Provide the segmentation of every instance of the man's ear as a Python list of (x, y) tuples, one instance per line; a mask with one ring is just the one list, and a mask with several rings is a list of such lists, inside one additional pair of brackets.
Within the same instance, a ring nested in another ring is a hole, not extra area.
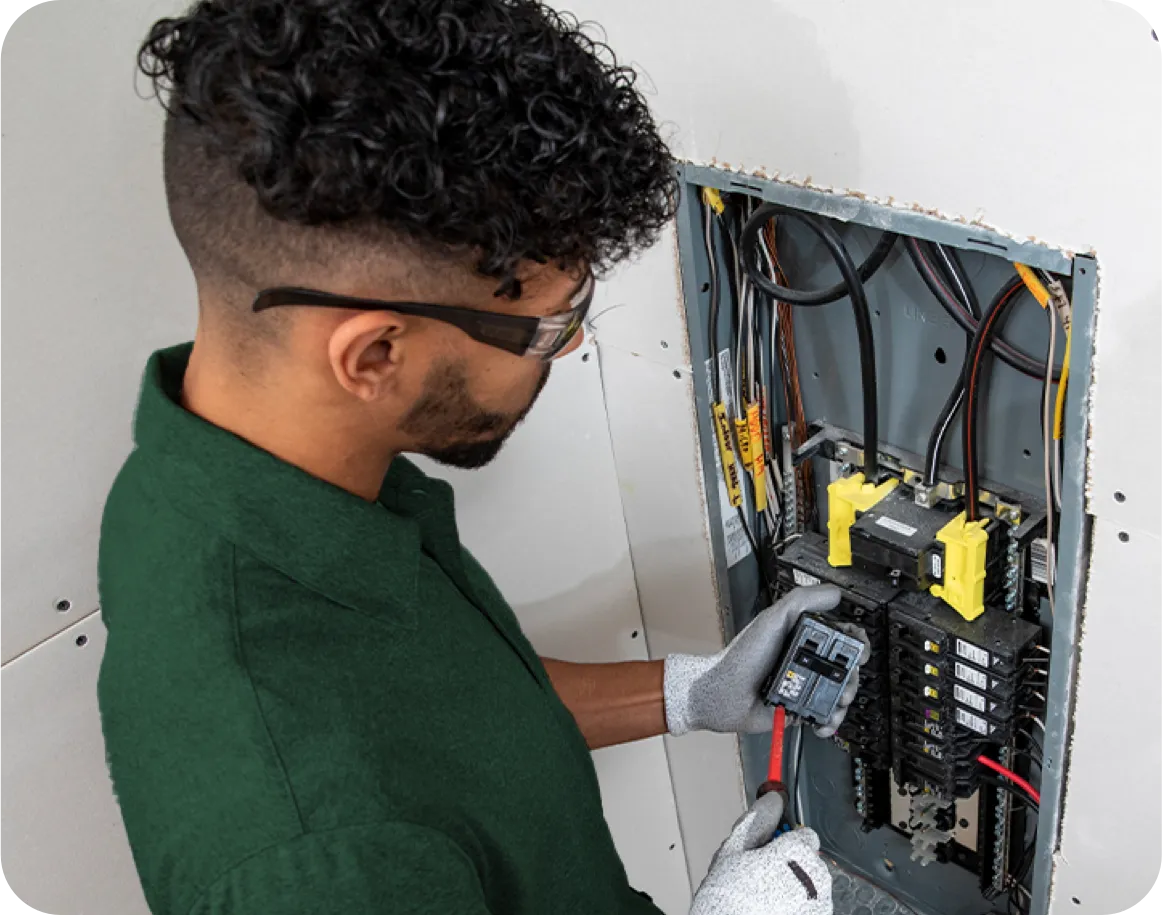
[(392, 390), (398, 382), (397, 375), (402, 358), (401, 340), (405, 327), (403, 318), (395, 313), (378, 311), (361, 313), (344, 321), (335, 328), (329, 340), (328, 351), (329, 362), (337, 380), (345, 389), (365, 402), (374, 401)]

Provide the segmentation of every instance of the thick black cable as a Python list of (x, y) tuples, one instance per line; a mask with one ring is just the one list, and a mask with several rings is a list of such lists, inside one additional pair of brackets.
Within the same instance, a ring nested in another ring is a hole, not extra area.
[[(933, 486), (937, 484), (941, 456), (946, 437), (964, 401), (963, 373), (960, 371), (930, 434), (927, 444), (923, 482), (927, 486)], [(927, 250), (941, 259), (945, 278), (956, 290), (962, 304), (976, 320), (980, 319), (981, 313), (976, 293), (955, 250), (929, 242), (926, 248), (918, 248), (914, 258), (921, 258), (929, 268), (927, 274), (935, 270), (928, 259)], [(934, 283), (942, 282), (935, 277)], [(949, 290), (943, 290), (944, 294), (949, 294)]]
[[(862, 281), (852, 259), (836, 231), (819, 217), (791, 210), (777, 204), (768, 203), (757, 208), (745, 225), (741, 241), (743, 266), (749, 277), (758, 288), (777, 299), (794, 304), (807, 304), (797, 301), (795, 290), (787, 290), (762, 276), (755, 257), (759, 232), (775, 215), (780, 214), (803, 223), (824, 243), (840, 270), (851, 300), (857, 332), (863, 403), (863, 436), (864, 470), (866, 481), (875, 483), (879, 480), (878, 443), (878, 418), (875, 350), (869, 308)], [(764, 280), (765, 286), (756, 283), (756, 275)]]
[[(928, 272), (926, 268), (928, 264), (920, 252), (920, 243), (915, 239), (906, 238), (905, 248), (919, 274), (941, 305), (966, 334), (972, 336), (976, 332), (978, 323), (960, 304), (938, 279), (937, 273)], [(1046, 367), (1043, 362), (1016, 348), (1002, 339), (994, 339), (991, 344), (992, 350), (1002, 361), (1024, 374), (1041, 381), (1045, 378)], [(1058, 382), (1060, 369), (1056, 369), (1052, 379)]]
[[(745, 225), (740, 241), (744, 268), (750, 280), (756, 287), (777, 300), (803, 306), (817, 306), (831, 303), (851, 294), (851, 287), (846, 279), (823, 289), (811, 290), (797, 290), (781, 286), (763, 273), (759, 260), (754, 257), (758, 250), (760, 233), (768, 220), (778, 213), (795, 217), (808, 217), (808, 215), (773, 204), (764, 204), (758, 208)], [(871, 278), (883, 264), (897, 241), (898, 236), (891, 232), (883, 232), (873, 250), (856, 270), (861, 283)], [(761, 212), (768, 212), (766, 216), (756, 219)]]
[(963, 384), (966, 392), (966, 400), (963, 427), (963, 462), (965, 477), (966, 517), (968, 522), (978, 520), (978, 465), (977, 429), (978, 407), (981, 400), (981, 386), (979, 382), (985, 350), (995, 335), (1011, 305), (1018, 297), (1019, 290), (1026, 289), (1022, 279), (1017, 274), (1004, 284), (988, 307), (971, 341), (964, 368)]

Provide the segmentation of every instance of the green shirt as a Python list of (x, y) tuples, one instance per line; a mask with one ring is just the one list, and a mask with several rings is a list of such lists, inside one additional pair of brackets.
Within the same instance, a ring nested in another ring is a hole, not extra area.
[(502, 596), (458, 540), (450, 487), (397, 458), (374, 504), (327, 484), (185, 411), (177, 401), (190, 349), (188, 345), (156, 353), (147, 366), (135, 423), (136, 446), (112, 487), (102, 524), (99, 579), (108, 640), (98, 686), (108, 763), (146, 898), (156, 915), (370, 915), (374, 913), (538, 913), (658, 913), (645, 897), (630, 888), (603, 817), (596, 774), (585, 742)]

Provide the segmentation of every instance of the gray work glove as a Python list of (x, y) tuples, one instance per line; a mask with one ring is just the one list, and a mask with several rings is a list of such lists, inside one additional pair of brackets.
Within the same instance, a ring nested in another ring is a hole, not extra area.
[(762, 796), (734, 826), (729, 836), (713, 859), (707, 875), (693, 899), (690, 915), (829, 915), (833, 912), (831, 875), (819, 854), (820, 843), (816, 833), (806, 828), (792, 830), (771, 841), (783, 815), (783, 801), (779, 793), (771, 792)]
[[(786, 641), (804, 612), (824, 612), (837, 607), (841, 592), (833, 585), (817, 585), (793, 590), (747, 625), (726, 648), (712, 656), (673, 655), (666, 657), (664, 668), (664, 696), (667, 725), (670, 733), (677, 736), (693, 730), (707, 730), (729, 733), (760, 733), (771, 729), (772, 711), (761, 702), (760, 691), (765, 680), (783, 655)], [(859, 675), (855, 673), (830, 721), (814, 732), (825, 739), (834, 735), (857, 692)], [(841, 623), (837, 627), (866, 643), (859, 663), (864, 664), (870, 656), (868, 639), (859, 627)]]

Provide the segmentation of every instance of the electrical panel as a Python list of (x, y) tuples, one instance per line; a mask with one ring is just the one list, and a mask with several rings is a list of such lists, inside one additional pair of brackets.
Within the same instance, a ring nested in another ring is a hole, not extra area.
[[(825, 582), (840, 588), (840, 604), (821, 621), (857, 624), (871, 647), (854, 702), (835, 737), (821, 741), (804, 725), (790, 728), (784, 756), (792, 819), (816, 829), (836, 871), (924, 915), (1037, 912), (1031, 872), (1038, 853), (1046, 710), (1052, 657), (1056, 568), (1072, 558), (1057, 555), (1062, 517), (1081, 504), (1081, 493), (1064, 489), (1063, 464), (1084, 447), (1064, 411), (1072, 322), (1089, 321), (1095, 274), (1090, 261), (958, 224), (704, 167), (681, 168), (680, 249), (709, 505), (723, 602), (736, 629), (793, 588)], [(744, 775), (756, 788), (767, 764), (762, 738), (743, 742)], [(824, 661), (800, 672), (823, 677)], [(798, 697), (784, 697), (793, 722)]]

